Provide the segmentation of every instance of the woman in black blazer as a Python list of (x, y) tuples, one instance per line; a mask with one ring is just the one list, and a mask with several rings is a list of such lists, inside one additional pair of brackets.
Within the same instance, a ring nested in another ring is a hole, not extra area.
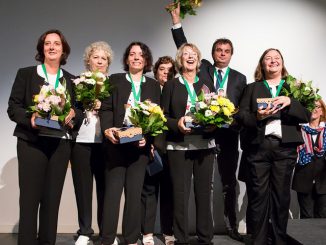
[(298, 146), (299, 157), (296, 165), (292, 183), (292, 188), (297, 192), (297, 196), (300, 208), (300, 219), (309, 218), (326, 218), (326, 162), (325, 158), (326, 144), (325, 138), (326, 138), (325, 124), (326, 118), (326, 106), (322, 99), (315, 102), (315, 107), (312, 113), (310, 123), (301, 126), (302, 134), (305, 135), (303, 145)]
[[(37, 51), (36, 60), (42, 63), (41, 65), (23, 68), (19, 69), (14, 83), (12, 89), (8, 104), (8, 114), (11, 120), (17, 124), (14, 133), (18, 140), (17, 146), (18, 168), (19, 166), (20, 210), (18, 244), (21, 245), (34, 245), (38, 244), (43, 245), (54, 245), (56, 240), (56, 234), (59, 205), (70, 154), (71, 146), (71, 139), (76, 136), (78, 127), (73, 127), (72, 118), (75, 124), (80, 124), (81, 112), (73, 107), (65, 119), (66, 130), (60, 131), (52, 129), (40, 130), (41, 128), (35, 125), (35, 121), (36, 113), (28, 114), (27, 111), (28, 107), (33, 105), (33, 96), (39, 93), (41, 86), (46, 84), (62, 86), (63, 79), (66, 79), (66, 88), (71, 96), (72, 106), (74, 103), (74, 96), (72, 90), (71, 80), (73, 76), (59, 67), (65, 64), (70, 51), (70, 47), (61, 32), (57, 30), (49, 30), (40, 36), (37, 46)], [(36, 227), (39, 222), (39, 228)]]
[(190, 193), (192, 175), (194, 179), (194, 187), (196, 206), (196, 230), (199, 244), (210, 244), (213, 237), (213, 227), (211, 209), (211, 185), (213, 169), (215, 144), (213, 133), (198, 132), (192, 135), (193, 130), (185, 126), (185, 120), (189, 119), (193, 110), (197, 96), (204, 87), (206, 92), (215, 90), (213, 84), (209, 85), (205, 85), (205, 81), (199, 80), (196, 75), (200, 64), (201, 56), (200, 52), (196, 46), (192, 44), (183, 44), (178, 50), (176, 58), (176, 64), (181, 76), (171, 80), (166, 83), (163, 89), (161, 100), (161, 104), (167, 119), (167, 125), (169, 129), (167, 133), (167, 155), (172, 181), (173, 188), (174, 214), (173, 229), (176, 240), (175, 244), (189, 244), (188, 215), (188, 201)]
[[(295, 99), (288, 97), (279, 95), (282, 86), (288, 86), (283, 80), (288, 74), (284, 64), (283, 58), (279, 50), (275, 49), (268, 49), (261, 56), (255, 72), (255, 82), (248, 85), (246, 89), (240, 104), (239, 118), (244, 128), (244, 132), (243, 143), (247, 166), (249, 175), (247, 181), (248, 195), (247, 226), (251, 233), (253, 244), (268, 244), (268, 239), (272, 239), (272, 244), (282, 245), (286, 243), (286, 231), (290, 198), (290, 185), (293, 168), (297, 157), (296, 148), (302, 141), (299, 123), (308, 122), (310, 117), (309, 111), (305, 108)], [(257, 98), (270, 98), (274, 97), (274, 102), (265, 109), (257, 107)]]
[(101, 128), (106, 138), (104, 142), (106, 165), (105, 176), (106, 180), (105, 195), (102, 226), (102, 244), (112, 244), (116, 236), (120, 204), (120, 198), (124, 187), (125, 201), (122, 230), (122, 234), (127, 244), (136, 244), (141, 228), (141, 193), (147, 164), (149, 163), (149, 159), (152, 140), (146, 137), (137, 142), (122, 144), (118, 144), (118, 140), (114, 134), (117, 128), (130, 125), (129, 117), (130, 113), (129, 107), (134, 105), (138, 101), (143, 101), (149, 98), (152, 102), (160, 104), (160, 85), (153, 79), (144, 76), (143, 74), (151, 70), (152, 64), (152, 57), (150, 49), (144, 44), (140, 42), (133, 42), (127, 48), (124, 54), (123, 61), (125, 73), (116, 74), (110, 75), (110, 82), (113, 88), (112, 95), (107, 99), (102, 102), (100, 113)]

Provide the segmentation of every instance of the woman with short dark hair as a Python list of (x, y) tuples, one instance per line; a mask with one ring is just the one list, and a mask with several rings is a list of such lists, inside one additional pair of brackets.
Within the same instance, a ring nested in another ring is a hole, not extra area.
[(120, 204), (120, 200), (123, 189), (125, 194), (125, 203), (123, 215), (122, 234), (126, 244), (136, 244), (141, 230), (141, 209), (140, 205), (141, 201), (141, 193), (145, 174), (145, 170), (149, 160), (152, 139), (147, 137), (142, 138), (140, 141), (122, 144), (120, 144), (115, 132), (119, 127), (128, 126), (131, 124), (129, 117), (131, 114), (130, 107), (136, 105), (138, 101), (143, 101), (148, 99), (155, 103), (160, 104), (160, 85), (153, 79), (143, 75), (152, 69), (152, 56), (148, 46), (140, 42), (132, 42), (127, 48), (123, 57), (123, 63), (126, 73), (114, 74), (110, 76), (110, 82), (112, 86), (112, 95), (102, 102), (100, 113), (101, 128), (105, 136), (104, 144), (106, 161), (105, 178), (105, 194), (102, 227), (102, 245), (112, 244), (116, 236), (118, 221)]

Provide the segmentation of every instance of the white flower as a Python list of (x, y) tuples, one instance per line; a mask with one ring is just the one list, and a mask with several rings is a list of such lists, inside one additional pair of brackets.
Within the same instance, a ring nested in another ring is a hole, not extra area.
[(203, 109), (207, 107), (207, 106), (204, 102), (200, 101), (199, 103), (198, 101), (198, 105), (200, 109)]
[(85, 83), (94, 85), (96, 82), (94, 79), (90, 78), (91, 79), (87, 79), (86, 78)]
[(56, 88), (56, 92), (59, 94), (64, 94), (65, 92), (65, 88), (62, 86), (60, 86)]
[(213, 115), (212, 111), (210, 110), (206, 110), (205, 113), (205, 117), (208, 117)]
[(81, 78), (76, 78), (78, 79), (74, 79), (73, 82), (76, 86), (77, 85), (81, 82)]
[(88, 72), (83, 73), (84, 76), (89, 78), (90, 77), (92, 76), (92, 72), (90, 71), (86, 71)]
[(96, 75), (96, 79), (97, 79), (102, 82), (106, 80), (106, 76), (101, 72), (98, 72), (94, 75)]
[(143, 110), (146, 110), (146, 112), (149, 108), (150, 107), (146, 105), (143, 103), (139, 103), (139, 107)]
[(146, 110), (141, 111), (144, 113), (142, 114), (149, 115), (150, 115), (150, 112)]
[(211, 103), (211, 105), (218, 105), (218, 101), (216, 100), (212, 100)]
[(48, 103), (42, 102), (44, 103), (39, 103), (37, 106), (39, 109), (44, 111), (47, 112), (51, 111), (51, 107), (49, 103)]

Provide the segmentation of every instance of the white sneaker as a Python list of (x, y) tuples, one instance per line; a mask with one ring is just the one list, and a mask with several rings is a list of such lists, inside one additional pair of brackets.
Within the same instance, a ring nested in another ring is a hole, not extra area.
[(165, 245), (174, 245), (174, 243), (176, 240), (174, 236), (172, 235), (173, 236), (164, 235), (165, 243)]
[(117, 237), (116, 237), (112, 245), (118, 245), (119, 243)]
[(80, 235), (75, 243), (75, 245), (88, 245), (90, 244), (90, 240), (88, 236)]

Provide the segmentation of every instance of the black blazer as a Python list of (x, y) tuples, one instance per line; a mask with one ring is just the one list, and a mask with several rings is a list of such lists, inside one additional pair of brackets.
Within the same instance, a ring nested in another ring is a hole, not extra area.
[[(230, 69), (228, 78), (227, 91), (227, 96), (234, 104), (237, 108), (239, 105), (240, 99), (246, 86), (247, 81), (245, 76), (236, 70)], [(201, 63), (200, 70), (198, 75), (200, 80), (207, 84), (215, 84), (214, 77), (214, 72), (215, 66), (211, 64), (208, 60), (202, 58)], [(177, 29), (172, 29), (172, 33), (175, 44), (178, 48), (183, 44), (188, 42), (183, 31), (182, 27)]]
[[(118, 73), (110, 76), (109, 81), (112, 86), (112, 94), (106, 99), (102, 101), (101, 108), (99, 113), (101, 125), (101, 128), (103, 132), (107, 129), (113, 127), (122, 127), (125, 114), (125, 106), (132, 90), (131, 84), (126, 78), (126, 73)], [(140, 100), (144, 101), (148, 99), (157, 104), (160, 104), (161, 89), (159, 83), (152, 78), (146, 77), (146, 81), (141, 84), (141, 96)]]
[[(33, 96), (39, 93), (42, 85), (44, 85), (44, 78), (40, 77), (37, 73), (37, 66), (32, 66), (19, 69), (16, 76), (9, 99), (7, 112), (11, 120), (17, 123), (16, 127), (14, 131), (14, 135), (25, 140), (35, 142), (38, 138), (38, 129), (32, 129), (30, 120), (32, 116), (26, 112), (28, 107), (33, 105)], [(66, 86), (69, 93), (71, 97), (72, 108), (75, 110), (76, 116), (74, 120), (75, 126), (71, 133), (74, 139), (77, 136), (78, 130), (81, 124), (83, 116), (81, 110), (75, 108), (75, 99), (72, 87), (72, 80), (74, 76), (63, 69), (63, 77), (59, 79), (61, 83), (65, 77), (66, 82)]]
[[(266, 123), (272, 116), (260, 121), (256, 119), (258, 107), (257, 102), (257, 98), (270, 98), (271, 94), (262, 81), (260, 81), (249, 84), (246, 88), (240, 104), (240, 109), (238, 115), (240, 122), (244, 128), (244, 132), (241, 139), (241, 147), (245, 150), (251, 146), (260, 144), (264, 141)], [(282, 143), (293, 143), (296, 145), (304, 143), (301, 134), (299, 123), (307, 123), (310, 119), (311, 113), (296, 100), (291, 97), (291, 104), (273, 116), (273, 118), (281, 120), (282, 134)], [(288, 86), (285, 82), (284, 87)]]
[[(126, 78), (126, 73), (112, 74), (109, 81), (112, 86), (112, 92), (111, 96), (102, 101), (101, 107), (99, 113), (101, 128), (103, 132), (107, 129), (113, 127), (122, 127), (125, 114), (125, 105), (128, 101), (128, 99), (132, 90), (131, 83)], [(125, 164), (129, 165), (140, 159), (147, 162), (149, 161), (150, 144), (151, 144), (153, 140), (151, 136), (146, 139), (146, 146), (142, 148), (138, 148), (134, 143), (120, 144), (114, 145), (106, 138), (104, 138), (104, 145), (107, 149), (104, 151), (105, 157), (107, 160), (109, 168), (112, 168), (118, 165)], [(146, 77), (146, 81), (141, 84), (141, 101), (148, 99), (155, 103), (160, 104), (160, 99), (161, 91), (159, 83), (153, 79)]]
[[(184, 84), (180, 83), (179, 78), (175, 78), (166, 82), (163, 88), (161, 99), (161, 106), (167, 119), (167, 125), (169, 129), (167, 133), (166, 140), (174, 142), (180, 142), (184, 141), (184, 135), (179, 131), (178, 124), (179, 119), (185, 115), (187, 102), (188, 94), (187, 90)], [(204, 84), (200, 79), (198, 82), (193, 85), (197, 95), (199, 95)], [(211, 83), (209, 86), (205, 85), (212, 91), (214, 91), (214, 87)], [(204, 134), (203, 137), (211, 137), (214, 135), (210, 134)]]

